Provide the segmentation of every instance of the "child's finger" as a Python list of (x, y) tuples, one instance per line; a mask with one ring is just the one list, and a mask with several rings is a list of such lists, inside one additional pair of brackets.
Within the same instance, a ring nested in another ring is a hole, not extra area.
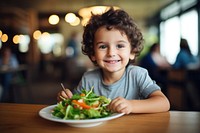
[(61, 98), (61, 93), (60, 91), (57, 95), (57, 100), (59, 103), (62, 99)]
[[(69, 98), (72, 98), (73, 94), (72, 93), (69, 89), (65, 89), (65, 91), (62, 91), (62, 96)], [(64, 93), (66, 94), (63, 94)]]

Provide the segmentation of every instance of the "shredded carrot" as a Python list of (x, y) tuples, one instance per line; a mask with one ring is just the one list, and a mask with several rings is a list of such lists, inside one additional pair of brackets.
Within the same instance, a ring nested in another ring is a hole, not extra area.
[(83, 102), (79, 102), (76, 100), (72, 100), (72, 103), (76, 104), (80, 106), (85, 109), (90, 109), (92, 107)]
[(86, 95), (83, 93), (81, 93), (80, 96), (82, 96), (82, 97)]

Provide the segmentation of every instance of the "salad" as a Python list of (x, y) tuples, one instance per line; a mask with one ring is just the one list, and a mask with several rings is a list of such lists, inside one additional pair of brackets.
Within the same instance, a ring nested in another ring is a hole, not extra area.
[(80, 94), (75, 94), (69, 99), (62, 98), (63, 100), (56, 104), (58, 105), (53, 109), (52, 114), (54, 116), (63, 119), (74, 119), (78, 120), (85, 119), (90, 119), (101, 118), (106, 117), (111, 115), (111, 112), (105, 107), (110, 103), (111, 99), (107, 98), (104, 96), (99, 96), (94, 93), (93, 90), (94, 87), (92, 87), (90, 91), (86, 91), (85, 89), (82, 89), (82, 93)]

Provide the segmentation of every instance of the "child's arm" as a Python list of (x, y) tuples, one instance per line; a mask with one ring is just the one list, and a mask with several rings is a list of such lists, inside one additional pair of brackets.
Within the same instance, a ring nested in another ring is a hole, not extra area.
[(58, 101), (61, 101), (63, 97), (64, 98), (67, 99), (72, 97), (73, 96), (72, 92), (68, 89), (65, 89), (65, 91), (63, 90), (58, 93), (57, 98)]
[(119, 97), (113, 100), (112, 101), (108, 107), (111, 110), (115, 112), (122, 112), (126, 114), (133, 113), (151, 113), (164, 112), (169, 110), (170, 108), (170, 104), (168, 100), (164, 94), (159, 90), (157, 91), (156, 91), (151, 94), (150, 94), (148, 98), (143, 100), (127, 100), (121, 97)]

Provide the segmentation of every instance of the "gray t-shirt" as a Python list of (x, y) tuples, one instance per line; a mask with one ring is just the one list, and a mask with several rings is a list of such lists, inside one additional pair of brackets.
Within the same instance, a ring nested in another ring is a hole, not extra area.
[(98, 95), (102, 95), (107, 97), (113, 99), (119, 96), (123, 97), (123, 98), (131, 100), (132, 99), (142, 99), (146, 98), (153, 92), (157, 90), (160, 90), (160, 87), (152, 80), (148, 74), (147, 70), (138, 66), (128, 65), (130, 66), (127, 66), (126, 70), (121, 79), (114, 83), (109, 85), (107, 85), (103, 82), (102, 73), (101, 69), (97, 69), (84, 73), (84, 74), (77, 88), (73, 90), (73, 93), (81, 93), (81, 89), (85, 88), (88, 92), (90, 90), (93, 85), (94, 87), (94, 93)]

